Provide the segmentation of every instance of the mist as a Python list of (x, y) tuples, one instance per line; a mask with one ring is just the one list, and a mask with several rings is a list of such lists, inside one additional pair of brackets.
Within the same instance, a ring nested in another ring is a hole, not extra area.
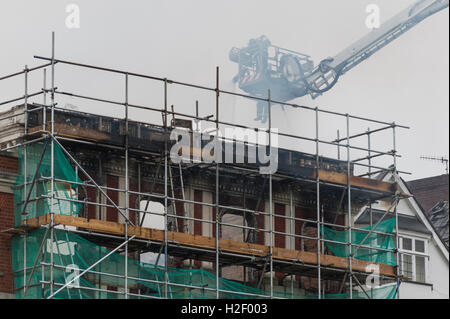
[[(370, 31), (365, 25), (367, 4), (375, 3), (380, 6), (381, 23), (413, 3), (415, 0), (390, 0), (367, 1), (363, 0), (241, 1), (171, 1), (61, 1), (55, 0), (29, 1), (20, 0), (12, 2), (3, 2), (0, 9), (0, 76), (19, 71), (26, 65), (31, 67), (44, 63), (33, 55), (51, 57), (51, 31), (56, 32), (56, 58), (151, 75), (215, 88), (216, 66), (220, 69), (220, 88), (226, 91), (244, 93), (231, 81), (237, 72), (237, 65), (228, 59), (229, 48), (245, 46), (249, 39), (265, 35), (276, 45), (310, 55), (316, 64), (325, 58), (332, 56)], [(398, 161), (398, 168), (413, 174), (401, 176), (407, 180), (443, 174), (444, 166), (439, 163), (420, 160), (421, 155), (449, 157), (449, 73), (449, 14), (447, 9), (430, 17), (341, 77), (333, 89), (314, 100), (307, 96), (293, 100), (294, 103), (411, 126), (411, 130), (398, 130), (396, 143), (401, 157)], [(124, 76), (62, 65), (57, 65), (55, 79), (58, 90), (124, 102)], [(313, 112), (275, 105), (272, 109), (272, 126), (284, 133), (315, 137), (315, 116)], [(177, 112), (195, 114), (195, 104), (198, 100), (200, 117), (215, 114), (215, 92), (204, 92), (194, 89), (170, 85), (168, 99)], [(256, 110), (255, 102), (245, 98), (222, 94), (220, 98), (220, 120), (255, 127), (265, 127), (262, 123), (254, 121)], [(129, 85), (129, 102), (154, 107), (163, 106), (163, 83), (131, 78)], [(67, 97), (57, 96), (58, 106), (118, 117), (124, 117), (124, 111), (121, 107)], [(329, 140), (335, 139), (338, 129), (345, 136), (345, 119), (320, 115), (320, 139)], [(0, 100), (23, 96), (23, 78), (0, 82)], [(74, 2), (80, 9), (80, 28), (70, 29), (66, 26), (66, 6)], [(306, 152), (314, 152), (315, 144), (284, 138), (280, 142), (280, 147)], [(161, 124), (161, 114), (134, 109), (130, 114), (132, 120)], [(381, 151), (392, 150), (392, 139), (387, 133), (372, 141)], [(42, 87), (42, 74), (32, 74), (29, 92), (39, 91)], [(350, 134), (367, 130), (367, 124), (353, 121)], [(337, 157), (337, 148), (323, 146), (320, 150), (321, 155)], [(12, 106), (0, 106), (0, 112)]]

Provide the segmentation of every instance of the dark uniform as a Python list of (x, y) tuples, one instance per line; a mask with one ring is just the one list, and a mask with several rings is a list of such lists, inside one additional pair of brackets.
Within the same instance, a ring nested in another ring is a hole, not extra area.
[[(256, 72), (261, 78), (265, 77), (265, 73), (267, 72), (268, 48), (270, 46), (270, 42), (266, 36), (262, 36), (256, 39), (251, 39), (248, 46), (253, 48), (253, 53), (256, 59)], [(261, 123), (266, 123), (268, 116), (268, 103), (263, 101), (257, 101), (257, 115), (254, 121), (261, 121)]]

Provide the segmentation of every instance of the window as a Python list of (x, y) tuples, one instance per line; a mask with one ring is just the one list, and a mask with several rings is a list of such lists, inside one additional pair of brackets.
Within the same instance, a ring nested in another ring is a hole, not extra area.
[(421, 252), (424, 253), (425, 251), (425, 244), (423, 240), (415, 240), (415, 249), (417, 252)]
[(427, 240), (401, 236), (400, 239), (400, 261), (402, 269), (402, 274), (412, 281), (420, 282), (425, 283), (426, 279), (427, 263), (428, 257), (426, 249), (426, 241)]
[[(164, 212), (164, 207), (161, 203), (152, 201), (142, 200), (140, 203), (140, 216), (139, 220), (141, 221), (144, 215), (144, 211), (146, 212), (142, 227), (164, 230), (165, 221)], [(165, 255), (151, 252), (148, 252), (140, 254), (140, 261), (145, 263), (154, 264), (158, 261), (158, 265), (164, 265)], [(159, 259), (157, 258), (159, 254)]]
[[(245, 229), (226, 225), (221, 225), (221, 238), (235, 241), (244, 242), (246, 237), (246, 233)], [(222, 277), (228, 279), (238, 281), (244, 281), (245, 277), (244, 273), (245, 269), (243, 266), (237, 265), (232, 265), (228, 266), (224, 266), (222, 269)], [(222, 217), (222, 223), (232, 225), (247, 226), (244, 216), (230, 213), (225, 213)]]

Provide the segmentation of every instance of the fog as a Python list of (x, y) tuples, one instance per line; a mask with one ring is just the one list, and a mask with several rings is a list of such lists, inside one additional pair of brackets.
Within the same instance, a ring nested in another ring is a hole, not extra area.
[[(316, 64), (325, 58), (334, 55), (370, 31), (365, 25), (367, 5), (373, 3), (380, 6), (381, 23), (413, 3), (415, 0), (366, 0), (232, 1), (91, 1), (83, 0), (67, 1), (51, 0), (31, 1), (17, 0), (13, 2), (3, 1), (0, 8), (0, 76), (19, 71), (26, 65), (30, 67), (44, 63), (32, 56), (51, 56), (51, 31), (56, 32), (56, 58), (141, 73), (211, 87), (215, 86), (217, 65), (220, 69), (220, 89), (242, 93), (231, 81), (237, 72), (237, 65), (228, 59), (229, 48), (245, 46), (249, 39), (265, 35), (276, 45), (310, 55)], [(307, 96), (294, 100), (294, 103), (411, 126), (410, 130), (397, 130), (397, 148), (402, 157), (397, 162), (399, 170), (413, 172), (403, 177), (407, 180), (442, 174), (445, 170), (441, 163), (421, 160), (420, 155), (448, 157), (449, 153), (449, 61), (449, 10), (447, 9), (427, 19), (343, 76), (332, 90), (314, 100)], [(124, 102), (124, 76), (120, 75), (70, 67), (58, 64), (56, 68), (55, 83), (59, 90)], [(315, 137), (315, 113), (297, 109), (274, 106), (272, 110), (272, 126), (286, 133)], [(195, 114), (195, 100), (199, 101), (200, 116), (215, 114), (215, 94), (169, 84), (169, 104), (178, 112)], [(255, 121), (256, 104), (245, 98), (221, 95), (219, 120), (257, 127), (264, 126)], [(163, 83), (130, 77), (129, 88), (129, 102), (159, 108), (163, 105)], [(109, 104), (96, 103), (57, 95), (57, 101), (61, 107), (68, 103), (80, 110), (123, 117), (123, 108)], [(337, 129), (345, 136), (345, 119), (320, 115), (320, 138), (326, 140), (335, 138)], [(23, 76), (0, 84), (0, 101), (23, 95)], [(70, 29), (66, 27), (66, 5), (76, 3), (80, 9), (80, 28)], [(279, 146), (307, 152), (315, 151), (314, 144), (282, 138)], [(161, 122), (161, 114), (133, 110), (130, 114), (131, 118), (142, 121)], [(378, 150), (387, 151), (392, 149), (392, 137), (387, 133), (374, 138), (372, 143)], [(351, 134), (379, 127), (379, 125), (351, 121)], [(30, 77), (30, 92), (38, 91), (42, 86), (42, 73), (38, 72)], [(320, 151), (322, 155), (336, 157), (336, 148), (323, 146)], [(364, 138), (355, 145), (364, 146), (367, 142)], [(0, 106), (0, 112), (12, 106)], [(388, 163), (374, 161), (375, 165), (384, 165)], [(353, 153), (352, 158), (363, 155)]]

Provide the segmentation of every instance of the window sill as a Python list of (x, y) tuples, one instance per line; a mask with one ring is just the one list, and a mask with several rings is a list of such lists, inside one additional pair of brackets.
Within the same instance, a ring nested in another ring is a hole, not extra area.
[(433, 284), (429, 283), (415, 281), (407, 279), (404, 279), (403, 282), (408, 283), (416, 284), (421, 285), (428, 286), (432, 288), (433, 288)]

